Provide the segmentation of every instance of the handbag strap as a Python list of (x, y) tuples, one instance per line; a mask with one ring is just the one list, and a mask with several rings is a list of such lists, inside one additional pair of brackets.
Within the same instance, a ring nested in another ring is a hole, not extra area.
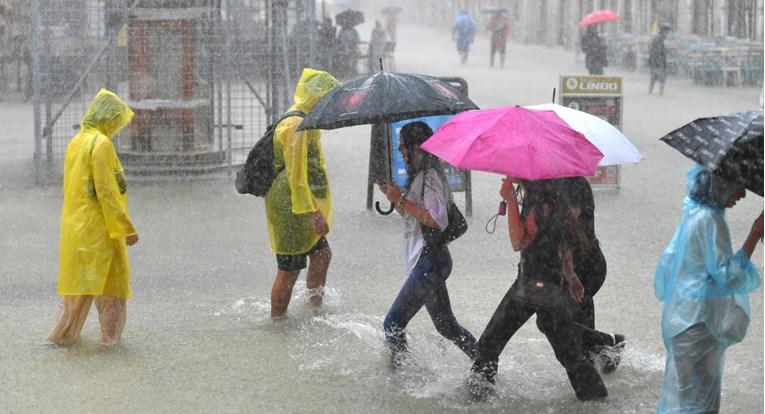
[[(453, 202), (453, 198), (449, 186), (448, 182), (438, 172), (438, 170), (436, 170), (437, 175), (443, 180), (444, 192), (447, 199), (446, 203), (447, 208), (448, 210)], [(426, 185), (426, 180), (428, 168), (422, 171), (423, 177), (422, 181), (421, 194), (421, 198), (424, 206), (425, 201), (424, 196), (424, 192)]]

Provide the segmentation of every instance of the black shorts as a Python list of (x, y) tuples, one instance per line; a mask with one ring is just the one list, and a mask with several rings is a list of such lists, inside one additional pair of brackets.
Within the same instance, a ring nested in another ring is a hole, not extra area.
[(307, 264), (307, 257), (311, 254), (327, 247), (329, 247), (326, 237), (322, 236), (316, 244), (310, 249), (306, 253), (294, 255), (289, 255), (277, 254), (276, 256), (278, 269), (282, 271), (298, 271), (306, 268)]

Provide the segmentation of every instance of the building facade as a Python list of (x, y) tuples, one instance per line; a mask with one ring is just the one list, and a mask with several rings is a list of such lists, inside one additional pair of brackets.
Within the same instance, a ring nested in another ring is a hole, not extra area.
[(602, 31), (609, 32), (631, 33), (637, 35), (654, 33), (661, 25), (669, 25), (677, 35), (694, 35), (706, 37), (729, 37), (763, 41), (763, 0), (415, 0), (411, 1), (393, 0), (366, 0), (364, 6), (369, 10), (395, 5), (404, 9), (400, 16), (402, 22), (424, 24), (449, 30), (454, 19), (461, 10), (466, 10), (478, 21), (479, 31), (490, 15), (483, 11), (494, 6), (505, 8), (513, 25), (512, 41), (530, 44), (543, 44), (551, 46), (561, 46), (571, 49), (577, 47), (580, 33), (577, 23), (585, 15), (595, 10), (607, 9), (618, 12), (622, 17), (619, 21), (604, 26)]

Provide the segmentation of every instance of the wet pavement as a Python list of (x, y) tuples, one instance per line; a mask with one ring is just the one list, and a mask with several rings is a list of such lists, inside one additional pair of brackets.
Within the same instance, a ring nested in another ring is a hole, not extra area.
[[(324, 132), (323, 141), (335, 203), (335, 225), (329, 237), (334, 254), (328, 278), (326, 305), (317, 311), (307, 306), (304, 276), (299, 279), (287, 319), (274, 324), (269, 317), (269, 294), (277, 264), (268, 247), (262, 199), (237, 194), (230, 179), (130, 183), (130, 211), (142, 239), (130, 252), (134, 296), (128, 305), (128, 322), (121, 346), (113, 350), (99, 349), (96, 311), (91, 312), (80, 344), (70, 348), (40, 348), (54, 320), (58, 298), (55, 292), (61, 195), (60, 185), (34, 186), (32, 108), (29, 104), (0, 103), (0, 295), (0, 345), (0, 412), (114, 411), (119, 412), (554, 412), (652, 412), (659, 397), (664, 360), (660, 326), (661, 304), (653, 297), (653, 272), (657, 258), (671, 237), (680, 216), (689, 161), (657, 138), (697, 117), (758, 107), (761, 88), (703, 88), (683, 79), (669, 78), (664, 97), (647, 94), (648, 75), (606, 69), (606, 74), (624, 77), (624, 132), (646, 158), (640, 164), (622, 167), (620, 189), (596, 191), (596, 229), (610, 268), (608, 278), (596, 299), (598, 327), (624, 333), (629, 341), (621, 367), (604, 379), (611, 396), (602, 403), (578, 403), (546, 340), (530, 321), (514, 336), (502, 355), (496, 395), (484, 403), (471, 402), (464, 387), (470, 362), (453, 345), (439, 337), (423, 310), (408, 327), (413, 353), (406, 371), (395, 373), (388, 371), (381, 329), (382, 320), (405, 277), (402, 270), (401, 221), (394, 216), (383, 217), (365, 209), (370, 127), (364, 126)], [(461, 65), (449, 32), (400, 25), (396, 57), (397, 71), (462, 77), (468, 81), (471, 98), (481, 107), (548, 103), (561, 75), (586, 74), (583, 63), (570, 50), (509, 43), (506, 67), (489, 67), (488, 38), (478, 37), (468, 62)], [(495, 234), (487, 234), (483, 227), (496, 210), (501, 176), (473, 173), (473, 212), (468, 233), (451, 247), (455, 265), (448, 284), (455, 313), (462, 324), (478, 337), (515, 275), (518, 255), (513, 253), (501, 222)], [(725, 412), (763, 412), (763, 304), (761, 287), (751, 295), (752, 320), (746, 340), (727, 351), (722, 406)], [(762, 199), (751, 193), (727, 214), (735, 249), (739, 247), (762, 206)], [(760, 244), (752, 258), (762, 274), (763, 252)]]

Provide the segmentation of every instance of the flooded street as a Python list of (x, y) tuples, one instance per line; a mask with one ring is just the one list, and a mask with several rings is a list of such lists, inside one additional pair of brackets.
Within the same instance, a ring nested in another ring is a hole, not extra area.
[[(681, 215), (686, 173), (693, 163), (658, 138), (695, 118), (759, 107), (760, 88), (695, 87), (689, 80), (669, 77), (663, 97), (648, 94), (648, 74), (606, 69), (606, 75), (623, 76), (624, 104), (623, 131), (646, 158), (638, 165), (622, 166), (619, 190), (596, 190), (596, 231), (608, 263), (608, 278), (596, 298), (596, 326), (605, 331), (623, 333), (629, 338), (620, 367), (603, 378), (610, 395), (604, 402), (578, 402), (548, 342), (531, 320), (511, 339), (500, 359), (497, 393), (485, 402), (472, 401), (465, 384), (471, 363), (465, 355), (436, 332), (423, 309), (408, 326), (411, 354), (404, 371), (390, 371), (381, 323), (405, 278), (402, 261), (402, 220), (397, 215), (383, 216), (365, 209), (370, 126), (324, 131), (322, 140), (334, 201), (334, 227), (328, 237), (333, 252), (323, 308), (314, 309), (308, 304), (304, 272), (299, 279), (286, 320), (274, 321), (269, 317), (271, 288), (277, 263), (270, 251), (262, 199), (236, 194), (232, 179), (155, 182), (130, 181), (130, 212), (142, 240), (130, 250), (133, 290), (122, 345), (108, 351), (99, 346), (98, 316), (92, 309), (80, 343), (67, 349), (41, 346), (54, 323), (59, 300), (56, 289), (61, 198), (61, 185), (34, 186), (32, 106), (0, 102), (0, 277), (0, 412), (67, 412), (436, 413), (648, 413), (656, 410), (665, 362), (660, 323), (662, 306), (652, 293), (655, 263), (673, 234)], [(467, 64), (461, 64), (449, 33), (401, 24), (395, 58), (396, 71), (465, 78), (471, 99), (481, 108), (548, 103), (561, 75), (586, 75), (584, 63), (567, 50), (509, 43), (505, 68), (490, 67), (488, 37), (477, 37)], [(461, 324), (478, 338), (516, 275), (519, 254), (513, 252), (502, 220), (493, 235), (483, 229), (498, 207), (501, 176), (473, 172), (473, 211), (468, 232), (450, 246), (455, 266), (448, 283), (453, 309)], [(763, 412), (763, 287), (751, 293), (752, 319), (746, 339), (726, 352), (722, 412)], [(763, 199), (751, 193), (726, 215), (736, 251), (763, 207)], [(751, 259), (763, 275), (763, 247), (760, 243)], [(366, 22), (359, 31), (367, 34), (374, 22)], [(463, 194), (455, 195), (459, 207), (465, 206)]]

